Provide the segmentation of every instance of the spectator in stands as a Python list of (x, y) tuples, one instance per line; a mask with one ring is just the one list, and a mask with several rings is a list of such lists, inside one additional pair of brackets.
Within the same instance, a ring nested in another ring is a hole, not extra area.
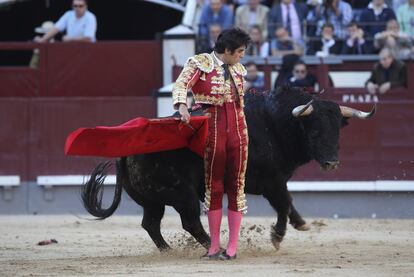
[(209, 27), (209, 35), (206, 39), (206, 37), (200, 38), (199, 42), (198, 53), (211, 53), (213, 50), (215, 44), (219, 35), (222, 31), (221, 25), (217, 24), (211, 24)]
[(270, 52), (269, 42), (265, 41), (262, 36), (262, 32), (259, 26), (257, 25), (253, 25), (250, 29), (249, 35), (250, 35), (252, 41), (248, 48), (246, 50), (245, 54), (247, 55), (251, 55), (256, 56), (265, 57), (269, 56)]
[(267, 31), (268, 25), (268, 17), (269, 7), (260, 4), (260, 0), (249, 0), (247, 4), (239, 6), (236, 11), (235, 22), (235, 26), (243, 29), (247, 31), (254, 25), (259, 26), (262, 31), (262, 38), (266, 39), (268, 30)]
[(368, 91), (372, 94), (377, 93), (384, 94), (392, 88), (401, 87), (406, 87), (407, 77), (406, 67), (404, 63), (395, 59), (394, 55), (391, 49), (387, 48), (383, 48), (379, 53), (380, 61), (374, 65), (370, 78), (367, 80), (366, 85)]
[(397, 20), (393, 19), (387, 22), (386, 30), (375, 35), (374, 43), (374, 47), (379, 50), (385, 47), (390, 48), (398, 58), (406, 58), (411, 52), (412, 44), (412, 40), (407, 34), (400, 32), (399, 24)]
[(361, 14), (360, 20), (360, 24), (364, 30), (365, 34), (368, 39), (372, 39), (377, 33), (385, 30), (386, 23), (390, 20), (396, 18), (394, 11), (385, 4), (383, 0), (372, 0), (368, 7), (363, 10)]
[(370, 44), (365, 41), (364, 36), (364, 31), (359, 27), (357, 23), (353, 21), (349, 24), (348, 29), (348, 35), (344, 43), (343, 42), (342, 54), (370, 54), (372, 53), (372, 49)]
[(301, 60), (299, 60), (299, 61), (295, 63), (293, 70), (292, 75), (293, 76), (288, 79), (288, 84), (295, 87), (300, 87), (305, 89), (306, 91), (313, 92), (315, 91), (315, 85), (317, 84), (317, 80), (315, 76), (312, 74), (308, 73), (306, 64)]
[(271, 46), (271, 52), (273, 56), (284, 56), (290, 54), (302, 55), (303, 53), (303, 48), (291, 38), (288, 32), (284, 27), (280, 26), (275, 31), (275, 40), (274, 38), (271, 42), (270, 48)]
[(72, 0), (72, 6), (73, 10), (67, 12), (55, 23), (54, 27), (41, 37), (37, 36), (34, 40), (41, 43), (47, 42), (60, 32), (66, 31), (66, 33), (62, 38), (63, 41), (68, 42), (72, 41), (85, 42), (96, 42), (96, 34), (97, 24), (95, 15), (88, 10), (88, 0)]
[(265, 87), (264, 76), (258, 73), (258, 69), (255, 63), (253, 62), (248, 62), (245, 66), (247, 73), (245, 77), (245, 81), (246, 81), (244, 89), (245, 89), (245, 92), (253, 90), (256, 91), (264, 91)]
[(289, 79), (292, 75), (292, 71), (294, 66), (300, 59), (299, 55), (293, 54), (289, 54), (282, 57), (282, 63), (280, 68), (278, 72), (278, 75), (275, 81), (274, 86), (275, 90), (278, 86), (285, 85), (289, 82)]
[(334, 30), (335, 30), (333, 25), (329, 23), (325, 23), (322, 27), (322, 35), (320, 39), (311, 42), (310, 46), (308, 50), (308, 55), (315, 55), (323, 57), (330, 55), (336, 55), (341, 53), (342, 49), (342, 41), (338, 40), (334, 35)]
[(344, 39), (346, 35), (346, 28), (353, 18), (352, 10), (351, 6), (347, 3), (341, 0), (324, 0), (324, 2), (322, 5), (318, 5), (308, 14), (307, 19), (310, 25), (317, 26), (316, 34), (317, 36), (321, 34), (322, 27), (325, 23), (329, 23), (333, 25), (335, 30), (336, 36), (340, 39)]
[(223, 30), (231, 27), (233, 23), (233, 12), (228, 6), (223, 4), (221, 0), (210, 0), (209, 5), (205, 5), (202, 11), (199, 24), (199, 32), (200, 36), (208, 37), (209, 26), (212, 24), (219, 24)]
[(412, 38), (414, 37), (414, 0), (408, 0), (408, 2), (400, 6), (397, 11), (397, 16), (401, 29), (401, 31), (407, 34)]
[(305, 21), (308, 11), (306, 4), (302, 3), (293, 2), (292, 0), (281, 0), (281, 3), (274, 3), (269, 13), (269, 24), (268, 31), (270, 35), (274, 38), (275, 32), (276, 27), (285, 27), (289, 34), (296, 42), (301, 43), (303, 40), (303, 22)]

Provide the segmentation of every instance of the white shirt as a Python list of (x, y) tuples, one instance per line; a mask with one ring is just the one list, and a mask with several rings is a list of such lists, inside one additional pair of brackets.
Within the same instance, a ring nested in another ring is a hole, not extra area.
[(88, 11), (81, 17), (77, 19), (75, 12), (72, 10), (67, 12), (56, 22), (55, 27), (61, 32), (66, 31), (66, 35), (69, 37), (86, 37), (90, 38), (94, 43), (96, 40), (96, 34), (97, 24), (95, 15)]

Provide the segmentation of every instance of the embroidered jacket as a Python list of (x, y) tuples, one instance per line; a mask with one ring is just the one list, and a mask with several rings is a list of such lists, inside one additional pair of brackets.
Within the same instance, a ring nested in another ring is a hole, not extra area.
[(217, 62), (213, 56), (213, 54), (203, 53), (189, 58), (185, 64), (183, 69), (178, 78), (173, 88), (172, 95), (174, 108), (177, 109), (179, 104), (182, 103), (186, 104), (187, 96), (187, 92), (191, 90), (194, 97), (195, 103), (200, 104), (222, 105), (226, 102), (232, 102), (232, 89), (231, 78), (234, 82), (237, 96), (240, 102), (240, 106), (244, 107), (243, 97), (244, 93), (243, 89), (244, 85), (244, 76), (246, 75), (246, 71), (243, 65), (239, 63), (233, 65), (229, 65), (230, 76), (232, 77), (225, 81), (224, 74), (224, 70)]

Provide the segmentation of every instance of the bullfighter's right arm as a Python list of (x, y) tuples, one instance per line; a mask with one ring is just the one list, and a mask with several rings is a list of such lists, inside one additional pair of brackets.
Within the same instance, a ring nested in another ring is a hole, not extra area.
[(191, 88), (195, 84), (199, 78), (200, 74), (200, 70), (198, 68), (196, 63), (193, 59), (189, 59), (185, 64), (183, 69), (180, 74), (175, 83), (172, 92), (174, 110), (175, 109), (177, 110), (180, 104), (187, 104), (187, 93)]

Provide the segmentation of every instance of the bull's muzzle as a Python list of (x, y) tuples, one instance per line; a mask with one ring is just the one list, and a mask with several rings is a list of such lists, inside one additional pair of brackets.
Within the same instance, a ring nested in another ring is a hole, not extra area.
[(325, 170), (329, 171), (331, 170), (335, 170), (339, 167), (339, 163), (341, 162), (337, 161), (326, 161), (320, 166)]

